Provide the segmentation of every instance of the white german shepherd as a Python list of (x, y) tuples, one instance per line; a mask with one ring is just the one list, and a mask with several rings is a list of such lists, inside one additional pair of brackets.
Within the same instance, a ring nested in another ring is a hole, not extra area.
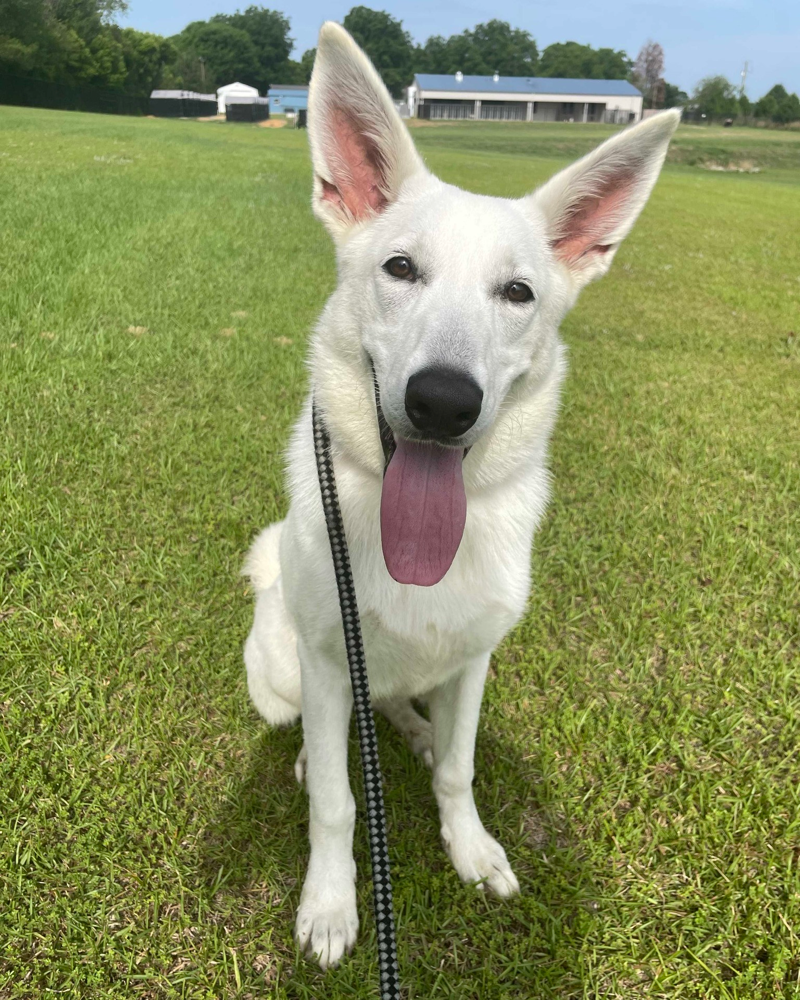
[[(586, 283), (604, 274), (652, 191), (680, 113), (665, 112), (620, 133), (519, 201), (475, 195), (441, 182), (427, 170), (374, 67), (343, 28), (328, 22), (321, 31), (309, 97), (309, 131), (314, 173), (313, 209), (335, 238), (339, 283), (323, 311), (310, 347), (310, 394), (293, 433), (287, 465), (292, 501), (286, 520), (268, 527), (252, 546), (245, 569), (256, 592), (255, 620), (244, 650), (249, 690), (258, 711), (272, 725), (289, 724), (301, 714), (305, 743), (295, 770), (306, 779), (310, 805), (310, 859), (296, 919), (296, 940), (326, 969), (354, 945), (358, 926), (352, 846), (355, 810), (347, 774), (347, 742), (352, 700), (334, 574), (322, 511), (312, 438), (311, 393), (328, 425), (362, 624), (373, 701), (432, 768), (444, 844), (459, 877), (506, 897), (520, 888), (502, 847), (482, 826), (472, 795), (474, 745), (489, 655), (527, 606), (532, 537), (548, 502), (547, 450), (566, 366), (558, 326)], [(430, 723), (414, 710), (412, 697), (428, 703)]]

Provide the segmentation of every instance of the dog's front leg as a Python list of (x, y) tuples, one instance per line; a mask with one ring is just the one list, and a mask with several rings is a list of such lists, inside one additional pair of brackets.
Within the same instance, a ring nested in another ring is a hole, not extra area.
[(352, 854), (355, 804), (349, 785), (347, 769), (347, 746), (352, 697), (346, 672), (324, 656), (311, 652), (298, 642), (302, 674), (302, 723), (307, 754), (306, 781), (309, 798), (309, 825), (310, 859), (296, 920), (296, 939), (307, 954), (316, 956), (323, 970), (336, 965), (345, 953), (353, 948), (358, 928), (355, 886), (355, 865)]
[(486, 886), (500, 897), (507, 897), (519, 891), (519, 884), (508, 862), (502, 846), (487, 833), (479, 817), (472, 792), (472, 782), (474, 774), (474, 749), (483, 691), (489, 660), (488, 655), (469, 664), (463, 672), (435, 690), (429, 698), (434, 744), (433, 786), (439, 808), (443, 841), (453, 864), (462, 880)]

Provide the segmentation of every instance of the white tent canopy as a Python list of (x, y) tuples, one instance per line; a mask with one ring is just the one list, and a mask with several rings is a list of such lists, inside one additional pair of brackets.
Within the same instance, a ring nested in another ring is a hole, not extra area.
[(259, 96), (258, 89), (239, 82), (236, 82), (223, 86), (217, 89), (218, 114), (225, 114), (226, 110), (226, 103), (249, 103)]

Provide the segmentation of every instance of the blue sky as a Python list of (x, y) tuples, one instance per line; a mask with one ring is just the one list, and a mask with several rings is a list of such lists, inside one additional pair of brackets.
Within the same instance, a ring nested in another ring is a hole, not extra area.
[[(745, 60), (750, 62), (746, 91), (755, 100), (779, 81), (791, 91), (800, 92), (800, 2), (794, 0), (574, 0), (544, 3), (496, 0), (489, 6), (476, 1), (439, 4), (426, 0), (375, 0), (364, 5), (386, 10), (400, 19), (415, 40), (421, 41), (433, 34), (449, 35), (495, 17), (530, 31), (541, 49), (552, 42), (571, 40), (626, 50), (633, 58), (648, 37), (661, 43), (666, 55), (666, 79), (689, 91), (702, 76), (722, 74), (738, 85)], [(229, 12), (259, 0), (132, 0), (124, 25), (168, 35), (176, 33), (189, 21), (207, 18), (217, 12)], [(276, 0), (260, 0), (263, 4), (283, 11), (291, 21), (296, 57), (314, 44), (319, 26), (324, 19), (341, 20), (356, 0), (295, 0), (291, 4)]]

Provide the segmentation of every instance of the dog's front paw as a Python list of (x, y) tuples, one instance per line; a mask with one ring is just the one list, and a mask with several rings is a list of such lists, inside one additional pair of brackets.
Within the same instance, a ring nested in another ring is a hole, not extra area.
[(355, 887), (353, 882), (337, 891), (327, 884), (320, 890), (310, 884), (307, 878), (296, 919), (295, 936), (298, 944), (307, 956), (316, 958), (322, 970), (335, 967), (346, 953), (350, 954), (355, 943), (358, 927)]
[(482, 826), (468, 828), (457, 832), (443, 828), (442, 835), (448, 853), (454, 866), (462, 881), (476, 884), (479, 889), (487, 888), (499, 897), (506, 898), (518, 893), (520, 889), (518, 881), (507, 859), (504, 849)]

